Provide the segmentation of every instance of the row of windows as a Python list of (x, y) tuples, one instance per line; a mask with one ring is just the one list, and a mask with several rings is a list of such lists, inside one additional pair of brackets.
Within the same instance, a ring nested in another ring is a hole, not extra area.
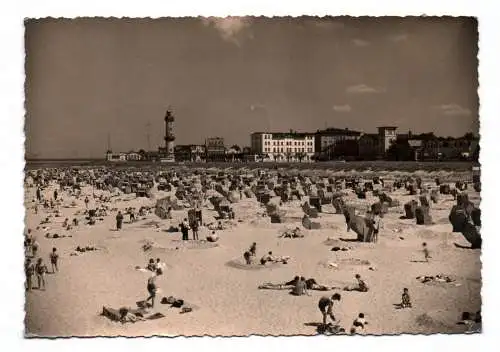
[(282, 148), (272, 147), (274, 148), (269, 147), (265, 147), (264, 150), (266, 152), (275, 152), (273, 153), (280, 152), (290, 152), (295, 153), (300, 152), (304, 152), (311, 153), (313, 152), (313, 148)]
[[(272, 139), (272, 135), (268, 134), (267, 136), (265, 133), (264, 138), (266, 140)], [(313, 138), (313, 136), (306, 136), (302, 138), (304, 138), (310, 140), (314, 139)]]
[(265, 140), (264, 145), (283, 146), (283, 145), (290, 146), (305, 146), (303, 145), (312, 146), (313, 144), (313, 143), (309, 141), (306, 142), (302, 141), (296, 142), (298, 141), (293, 142), (289, 141), (285, 142), (281, 141), (271, 141), (266, 141)]

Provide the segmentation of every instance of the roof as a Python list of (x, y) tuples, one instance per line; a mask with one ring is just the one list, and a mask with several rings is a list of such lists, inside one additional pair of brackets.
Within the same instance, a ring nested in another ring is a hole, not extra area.
[(347, 128), (343, 129), (337, 128), (325, 128), (327, 129), (317, 131), (316, 134), (328, 136), (329, 134), (330, 136), (337, 135), (358, 136), (359, 136), (363, 133), (362, 132), (351, 130)]
[(255, 132), (250, 135), (267, 134), (271, 134), (273, 138), (302, 138), (306, 136), (311, 136), (311, 137), (315, 135), (315, 133), (308, 132), (304, 132), (291, 131), (287, 132)]
[(397, 129), (397, 127), (395, 126), (381, 126), (376, 128), (380, 129)]

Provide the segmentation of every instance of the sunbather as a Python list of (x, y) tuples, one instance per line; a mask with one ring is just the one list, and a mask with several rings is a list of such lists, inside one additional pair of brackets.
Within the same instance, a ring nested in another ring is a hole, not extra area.
[(350, 291), (367, 292), (368, 290), (368, 288), (366, 284), (361, 278), (359, 274), (357, 274), (356, 273), (355, 278), (357, 281), (358, 282), (354, 285), (350, 286), (346, 286), (344, 289), (344, 291)]

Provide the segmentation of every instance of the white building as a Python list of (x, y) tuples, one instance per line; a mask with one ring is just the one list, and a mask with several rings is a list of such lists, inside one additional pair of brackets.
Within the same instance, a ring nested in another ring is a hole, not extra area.
[(315, 151), (315, 138), (313, 133), (302, 133), (294, 131), (284, 133), (268, 132), (256, 132), (251, 134), (251, 149), (253, 154), (261, 155), (262, 161), (302, 162), (312, 162)]

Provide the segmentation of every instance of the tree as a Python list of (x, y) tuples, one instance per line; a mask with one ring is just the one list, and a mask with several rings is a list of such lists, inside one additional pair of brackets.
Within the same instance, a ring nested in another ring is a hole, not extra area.
[(140, 156), (141, 160), (146, 160), (147, 156), (147, 154), (145, 150), (144, 149), (140, 149), (138, 152), (138, 153)]
[(387, 151), (387, 159), (395, 161), (405, 161), (412, 160), (413, 151), (409, 144), (407, 140), (399, 140), (397, 141), (393, 141)]
[(241, 153), (241, 149), (238, 145), (234, 144), (236, 145), (232, 145), (231, 148), (232, 149), (239, 153), (240, 151)]
[(462, 138), (467, 140), (470, 141), (476, 139), (476, 138), (472, 132), (469, 132), (465, 134), (464, 135)]

